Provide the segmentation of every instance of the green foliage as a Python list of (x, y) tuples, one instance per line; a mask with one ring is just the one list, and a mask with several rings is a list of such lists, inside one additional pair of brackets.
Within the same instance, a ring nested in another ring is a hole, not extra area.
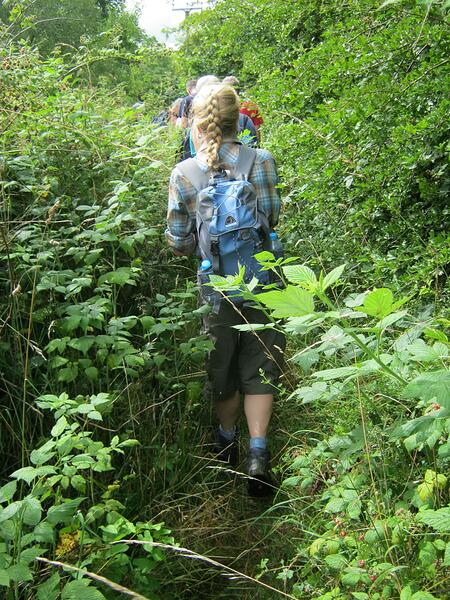
[[(53, 549), (57, 559), (66, 561), (78, 553), (81, 568), (101, 569), (113, 580), (132, 576), (141, 584), (155, 585), (151, 572), (164, 557), (160, 549), (150, 545), (154, 541), (169, 544), (175, 543), (169, 532), (161, 523), (131, 522), (122, 514), (126, 507), (113, 498), (109, 487), (98, 503), (88, 502), (88, 489), (92, 490), (95, 483), (95, 475), (113, 470), (112, 461), (113, 454), (125, 454), (123, 449), (138, 444), (137, 440), (127, 438), (122, 440), (116, 434), (107, 445), (93, 439), (93, 432), (81, 429), (86, 420), (102, 421), (99, 409), (109, 403), (108, 394), (101, 394), (73, 402), (64, 392), (58, 397), (50, 395), (42, 396), (37, 403), (39, 407), (52, 410), (57, 420), (47, 441), (31, 453), (31, 460), (36, 466), (23, 467), (11, 474), (12, 480), (0, 489), (0, 540), (2, 548), (1, 558), (0, 585), (7, 588), (16, 584), (22, 584), (39, 578), (39, 564), (35, 560)], [(78, 598), (82, 592), (84, 598), (105, 598), (84, 579), (72, 580), (53, 576), (38, 586), (38, 598), (61, 587), (61, 598)], [(129, 538), (149, 543), (135, 547), (126, 542), (116, 545), (119, 541)], [(17, 481), (27, 484), (27, 491), (21, 496)], [(71, 493), (84, 495), (71, 498)]]
[[(174, 544), (169, 531), (146, 505), (149, 490), (165, 489), (177, 475), (172, 462), (179, 451), (177, 445), (158, 442), (159, 428), (144, 427), (146, 451), (136, 439), (136, 413), (147, 413), (149, 405), (170, 397), (164, 411), (178, 415), (177, 398), (187, 396), (192, 404), (199, 400), (200, 391), (197, 380), (178, 382), (178, 375), (197, 371), (209, 347), (202, 336), (189, 337), (191, 323), (197, 323), (194, 286), (190, 283), (184, 292), (172, 292), (176, 280), (162, 236), (167, 180), (180, 141), (177, 132), (151, 126), (151, 117), (123, 107), (125, 96), (106, 87), (87, 88), (74, 76), (80, 63), (97, 59), (95, 51), (86, 47), (71, 59), (57, 55), (46, 59), (25, 44), (14, 45), (6, 35), (0, 52), (3, 65), (0, 102), (11, 110), (1, 112), (0, 179), (0, 219), (1, 373), (7, 394), (2, 401), (0, 451), (4, 484), (0, 491), (0, 582), (10, 599), (33, 594), (38, 598), (113, 597), (112, 593), (80, 577), (86, 569), (145, 593), (160, 588), (160, 570), (166, 555), (152, 543)], [(36, 557), (60, 561), (81, 570), (72, 581), (70, 571), (50, 577)], [(131, 538), (143, 544), (118, 543)]]
[(358, 278), (382, 288), (385, 281), (439, 301), (448, 276), (449, 241), (448, 236), (448, 126), (448, 35), (446, 19), (448, 2), (398, 2), (381, 9), (378, 0), (342, 2), (260, 0), (252, 2), (216, 2), (215, 7), (187, 19), (182, 27), (186, 36), (180, 52), (188, 73), (236, 74), (260, 106), (266, 122), (262, 129), (263, 142), (277, 157), (284, 199), (283, 238), (308, 264), (319, 267), (358, 262)]
[[(274, 322), (269, 325), (284, 330), (301, 349), (289, 359), (302, 370), (301, 386), (291, 392), (288, 400), (299, 405), (312, 404), (316, 407), (331, 405), (329, 411), (350, 410), (354, 404), (361, 422), (352, 428), (327, 436), (296, 455), (287, 454), (282, 489), (288, 497), (279, 506), (291, 505), (291, 520), (309, 533), (290, 563), (291, 578), (306, 582), (310, 587), (329, 594), (337, 585), (368, 598), (371, 592), (390, 598), (387, 586), (395, 587), (398, 593), (411, 583), (425, 589), (415, 592), (419, 597), (430, 583), (442, 594), (445, 588), (445, 563), (449, 532), (448, 479), (444, 474), (449, 468), (450, 413), (448, 383), (449, 341), (433, 319), (415, 318), (405, 310), (399, 311), (409, 298), (396, 298), (389, 288), (376, 289), (345, 298), (339, 303), (333, 301), (336, 286), (345, 273), (342, 266), (318, 277), (308, 265), (290, 264), (280, 267), (290, 284), (282, 289), (254, 294), (243, 283), (242, 275), (217, 282), (216, 290), (242, 288), (244, 296), (268, 309)], [(407, 413), (399, 412), (394, 405), (381, 411), (371, 396), (410, 401)], [(421, 482), (415, 487), (410, 469), (414, 469)], [(335, 515), (331, 521), (317, 516), (327, 514)], [(278, 577), (282, 577), (286, 570), (281, 564)], [(443, 537), (438, 539), (429, 529), (437, 531)]]

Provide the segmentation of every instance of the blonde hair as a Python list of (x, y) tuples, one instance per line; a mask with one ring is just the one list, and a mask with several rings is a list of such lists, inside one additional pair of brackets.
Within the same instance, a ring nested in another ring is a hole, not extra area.
[(193, 111), (194, 123), (200, 131), (202, 131), (206, 138), (207, 146), (206, 150), (207, 156), (207, 164), (210, 170), (216, 171), (220, 169), (219, 152), (224, 137), (234, 137), (237, 133), (240, 105), (238, 95), (232, 86), (219, 84), (202, 87), (195, 97), (193, 103)]
[(237, 88), (238, 87), (240, 82), (239, 81), (235, 76), (231, 75), (230, 76), (226, 76), (222, 81), (223, 84), (229, 85), (235, 88)]
[(195, 90), (197, 94), (203, 86), (207, 86), (216, 84), (220, 83), (220, 81), (216, 76), (212, 75), (204, 75), (197, 80)]

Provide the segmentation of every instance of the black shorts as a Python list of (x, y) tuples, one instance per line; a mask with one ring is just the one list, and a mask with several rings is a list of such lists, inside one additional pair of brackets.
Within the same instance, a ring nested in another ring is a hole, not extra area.
[(259, 310), (253, 306), (236, 307), (228, 301), (222, 299), (218, 314), (210, 313), (204, 317), (204, 325), (205, 331), (216, 346), (209, 354), (206, 362), (207, 380), (206, 394), (213, 400), (227, 400), (237, 391), (246, 394), (276, 394), (276, 386), (282, 369), (285, 343), (285, 338), (284, 334), (273, 329), (267, 329), (254, 332), (250, 331), (242, 332), (233, 328), (234, 325), (245, 324), (268, 323), (269, 319)]

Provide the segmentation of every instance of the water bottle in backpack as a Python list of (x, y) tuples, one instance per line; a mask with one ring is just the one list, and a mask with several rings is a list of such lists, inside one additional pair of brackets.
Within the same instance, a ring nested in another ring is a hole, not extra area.
[(276, 261), (284, 256), (284, 252), (283, 245), (276, 232), (272, 231), (269, 235), (269, 245), (268, 249), (274, 256)]
[(214, 274), (211, 261), (208, 259), (203, 259), (200, 264), (197, 275), (198, 282), (201, 292), (201, 296), (203, 300), (207, 303), (212, 305), (217, 304), (220, 300), (221, 296), (220, 292), (214, 290), (212, 286), (208, 285), (210, 282), (210, 275)]

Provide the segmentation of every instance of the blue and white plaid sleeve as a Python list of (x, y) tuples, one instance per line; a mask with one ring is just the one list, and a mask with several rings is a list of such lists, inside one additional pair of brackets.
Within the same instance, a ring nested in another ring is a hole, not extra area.
[(177, 168), (174, 168), (170, 177), (169, 188), (166, 237), (169, 246), (184, 255), (189, 255), (193, 253), (196, 247), (195, 226), (196, 218), (195, 220), (196, 191), (190, 182), (181, 174)]
[(257, 195), (259, 208), (267, 217), (271, 227), (275, 227), (278, 222), (281, 204), (277, 187), (279, 180), (274, 159), (269, 151), (262, 149), (258, 149), (256, 159), (249, 177), (249, 179), (254, 186)]

